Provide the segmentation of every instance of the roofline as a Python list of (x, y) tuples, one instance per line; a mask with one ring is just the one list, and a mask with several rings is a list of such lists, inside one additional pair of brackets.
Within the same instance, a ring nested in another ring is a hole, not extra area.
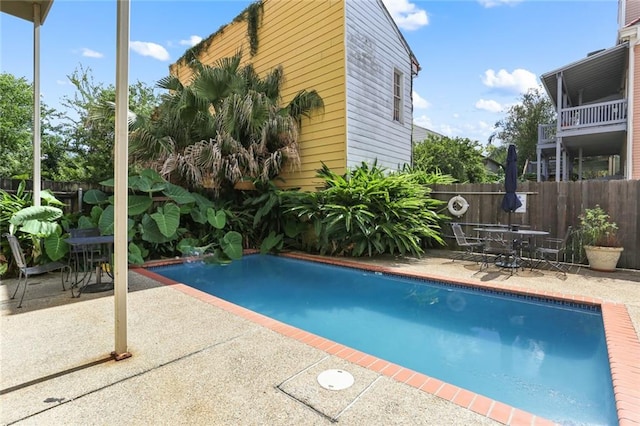
[(411, 58), (412, 64), (415, 63), (417, 68), (416, 75), (421, 69), (419, 62), (397, 25), (395, 21), (384, 4), (382, 0), (376, 0), (381, 7), (385, 13), (390, 22), (393, 26), (398, 36), (400, 37), (401, 41), (405, 47)]
[(54, 0), (4, 0), (0, 2), (0, 12), (6, 13), (13, 16), (26, 20), (30, 22), (34, 22), (33, 9), (31, 6), (34, 4), (40, 4), (40, 20), (39, 24), (43, 24), (45, 21)]
[(620, 49), (628, 48), (628, 42), (625, 41), (611, 48), (605, 49), (602, 51), (592, 55), (588, 56), (564, 66), (549, 72), (545, 73), (540, 76), (541, 80), (552, 76), (562, 72), (568, 69), (582, 64), (588, 62), (601, 56), (603, 56)]

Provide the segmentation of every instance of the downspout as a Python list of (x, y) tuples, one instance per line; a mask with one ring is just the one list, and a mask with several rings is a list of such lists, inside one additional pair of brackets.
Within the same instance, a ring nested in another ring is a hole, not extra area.
[(33, 87), (34, 98), (33, 129), (33, 192), (32, 201), (34, 206), (41, 206), (41, 117), (40, 110), (41, 106), (40, 99), (40, 38), (41, 16), (41, 7), (39, 3), (33, 3), (33, 22), (34, 26), (33, 57), (33, 72), (34, 76)]

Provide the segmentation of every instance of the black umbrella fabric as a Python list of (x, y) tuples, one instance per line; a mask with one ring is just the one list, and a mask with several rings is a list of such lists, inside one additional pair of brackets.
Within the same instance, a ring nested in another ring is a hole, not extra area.
[(508, 150), (506, 166), (505, 185), (505, 194), (503, 198), (501, 206), (504, 211), (509, 213), (509, 225), (511, 225), (511, 213), (523, 205), (516, 194), (517, 184), (517, 154), (515, 145), (509, 145)]

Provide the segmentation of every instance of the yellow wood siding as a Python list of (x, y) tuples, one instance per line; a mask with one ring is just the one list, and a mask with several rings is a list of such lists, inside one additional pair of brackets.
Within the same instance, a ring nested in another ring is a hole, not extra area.
[[(246, 22), (237, 22), (228, 25), (214, 38), (207, 51), (202, 54), (200, 60), (206, 64), (212, 64), (221, 58), (231, 56), (242, 48), (243, 60), (252, 62), (259, 75), (263, 75), (277, 65), (282, 65), (285, 79), (282, 89), (283, 105), (287, 103), (301, 90), (317, 90), (325, 104), (324, 113), (314, 115), (311, 119), (303, 118), (299, 141), (301, 157), (301, 169), (295, 172), (286, 172), (282, 174), (286, 187), (300, 187), (305, 190), (314, 190), (319, 185), (315, 174), (323, 161), (337, 173), (344, 173), (346, 168), (345, 69), (344, 36), (344, 0), (317, 1), (299, 0), (294, 1), (264, 0), (263, 16), (258, 32), (259, 46), (255, 56), (250, 58)], [(186, 66), (172, 66), (171, 72), (187, 84), (192, 74)]]

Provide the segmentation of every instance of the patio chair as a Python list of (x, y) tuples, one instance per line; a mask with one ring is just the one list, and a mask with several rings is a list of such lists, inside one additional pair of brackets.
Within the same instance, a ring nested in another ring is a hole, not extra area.
[(565, 232), (564, 238), (547, 238), (542, 242), (546, 246), (536, 247), (536, 255), (537, 261), (534, 267), (538, 267), (539, 263), (544, 263), (551, 268), (563, 273), (566, 277), (566, 266), (562, 262), (572, 230), (570, 225)]
[(26, 291), (29, 277), (33, 275), (39, 275), (45, 273), (56, 271), (62, 272), (61, 279), (63, 291), (66, 290), (64, 282), (65, 280), (64, 271), (68, 272), (67, 279), (70, 272), (69, 266), (61, 262), (56, 261), (34, 266), (27, 266), (26, 258), (17, 237), (8, 233), (4, 235), (7, 239), (19, 272), (18, 282), (15, 290), (10, 299), (14, 299), (21, 285), (23, 285), (23, 288), (19, 303), (17, 307), (21, 308)]
[[(73, 297), (73, 289), (76, 287), (80, 288), (85, 287), (80, 283), (89, 282), (94, 271), (103, 265), (109, 262), (109, 256), (103, 250), (100, 244), (75, 245), (70, 245), (69, 256), (69, 265), (74, 272), (74, 283), (71, 288)], [(96, 237), (101, 236), (99, 228), (73, 228), (68, 230), (71, 238)], [(82, 273), (82, 279), (78, 280), (79, 273)], [(111, 276), (110, 269), (107, 273)]]
[(453, 261), (457, 260), (455, 259), (463, 260), (467, 258), (475, 259), (475, 254), (481, 254), (483, 257), (483, 263), (484, 261), (484, 249), (485, 243), (482, 241), (468, 241), (464, 232), (460, 224), (456, 223), (450, 223), (458, 246), (462, 251), (458, 256), (454, 256)]

